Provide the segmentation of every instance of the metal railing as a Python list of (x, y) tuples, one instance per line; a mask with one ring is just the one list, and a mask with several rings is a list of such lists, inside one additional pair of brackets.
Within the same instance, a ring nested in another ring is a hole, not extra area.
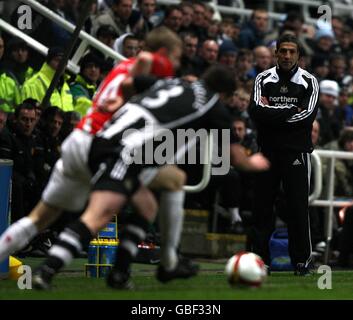
[[(78, 62), (84, 53), (88, 45), (93, 47), (117, 61), (125, 60), (126, 58), (84, 31), (81, 31), (79, 37), (82, 40), (77, 50), (68, 64), (68, 69), (72, 72), (77, 74), (79, 70)], [(73, 33), (75, 29), (75, 25), (69, 22), (40, 3), (34, 0), (22, 0), (21, 2), (25, 3), (48, 19), (54, 22), (70, 33)], [(29, 46), (43, 55), (47, 55), (48, 48), (39, 42), (7, 22), (0, 18), (0, 28), (14, 36), (18, 37), (27, 42)]]
[[(353, 153), (349, 152), (325, 150), (315, 150), (312, 155), (314, 174), (315, 180), (313, 193), (310, 195), (309, 200), (311, 206), (315, 206), (326, 207), (328, 210), (326, 214), (325, 234), (326, 246), (324, 259), (324, 263), (327, 264), (329, 259), (330, 250), (330, 246), (332, 238), (333, 228), (334, 208), (339, 207), (341, 208), (352, 204), (353, 200), (335, 200), (334, 192), (335, 180), (335, 163), (336, 159), (353, 159)], [(329, 162), (327, 170), (327, 182), (326, 199), (319, 199), (322, 192), (322, 171), (321, 158), (328, 158)]]
[(185, 185), (184, 187), (184, 191), (189, 193), (193, 193), (200, 192), (205, 189), (205, 188), (208, 184), (210, 180), (211, 174), (212, 165), (213, 145), (213, 138), (214, 138), (212, 133), (211, 133), (207, 136), (207, 140), (205, 144), (205, 149), (203, 157), (203, 164), (204, 162), (202, 177), (200, 182), (196, 185)]

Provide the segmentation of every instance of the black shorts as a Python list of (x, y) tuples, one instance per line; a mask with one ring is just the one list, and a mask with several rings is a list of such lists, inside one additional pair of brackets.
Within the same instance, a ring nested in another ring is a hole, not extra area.
[(139, 175), (143, 169), (143, 166), (132, 163), (130, 164), (124, 160), (123, 153), (123, 147), (119, 142), (96, 137), (92, 143), (90, 151), (88, 164), (92, 173), (91, 188), (93, 190), (100, 190), (111, 191), (123, 194), (128, 197), (135, 193), (141, 185), (139, 179)]

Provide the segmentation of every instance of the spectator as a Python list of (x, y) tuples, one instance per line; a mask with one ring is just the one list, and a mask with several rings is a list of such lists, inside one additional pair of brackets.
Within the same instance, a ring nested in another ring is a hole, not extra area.
[(178, 71), (178, 76), (195, 75), (195, 61), (197, 52), (198, 44), (198, 39), (196, 35), (190, 32), (186, 32), (181, 34), (181, 38), (183, 43), (183, 51), (181, 59), (181, 65)]
[(247, 127), (247, 119), (240, 117), (235, 117), (233, 121), (233, 128), (236, 135), (239, 139), (239, 143), (246, 149), (246, 154), (249, 156), (256, 153), (258, 150), (258, 144), (257, 146), (256, 138), (252, 131), (252, 130)]
[(219, 50), (219, 46), (216, 41), (212, 40), (213, 39), (208, 39), (203, 42), (201, 47), (200, 50), (199, 56), (197, 60), (197, 65), (195, 70), (195, 74), (197, 77), (199, 76), (210, 66), (217, 63), (218, 54)]
[(253, 84), (252, 78), (253, 80), (253, 78), (250, 73), (253, 66), (254, 56), (253, 58), (253, 53), (251, 50), (245, 49), (240, 49), (238, 53), (236, 64), (236, 72), (235, 76), (238, 88), (243, 88), (247, 91), (251, 91), (251, 88)]
[(3, 96), (0, 97), (4, 100), (3, 105), (3, 109), (9, 112), (13, 112), (16, 105), (20, 103), (21, 100), (20, 95), (20, 90), (25, 80), (29, 79), (34, 73), (34, 71), (28, 64), (28, 57), (29, 51), (26, 42), (19, 38), (11, 38), (8, 43), (6, 53), (6, 58), (2, 64), (2, 70), (0, 70), (1, 75), (0, 78), (0, 87), (4, 90)]
[(345, 57), (340, 54), (336, 54), (331, 56), (329, 63), (329, 67), (330, 71), (327, 77), (328, 79), (336, 81), (341, 88), (343, 84), (343, 80), (346, 74), (346, 70), (347, 66)]
[(233, 70), (235, 69), (237, 54), (237, 49), (232, 40), (223, 40), (219, 48), (219, 55), (218, 59), (219, 63), (224, 65), (228, 67)]
[(164, 19), (163, 21), (163, 25), (164, 25), (176, 33), (178, 33), (179, 32), (182, 25), (182, 17), (183, 15), (182, 10), (180, 6), (172, 5), (167, 7), (166, 6)]
[[(21, 90), (21, 100), (23, 101), (29, 98), (39, 101), (41, 103), (48, 89), (56, 71), (59, 65), (64, 53), (62, 48), (58, 47), (54, 47), (49, 49), (46, 61), (43, 65), (39, 72), (25, 82)], [(73, 110), (73, 99), (69, 86), (63, 76), (62, 76), (57, 86), (54, 90), (51, 96), (50, 101), (51, 106), (57, 106), (64, 111), (69, 111)]]
[(261, 9), (255, 9), (251, 15), (251, 19), (241, 30), (239, 36), (239, 47), (248, 49), (253, 50), (256, 46), (263, 45), (265, 36), (268, 29), (268, 19), (269, 19), (267, 10)]
[(132, 0), (115, 0), (110, 8), (106, 10), (103, 14), (99, 15), (94, 22), (94, 30), (96, 31), (103, 25), (107, 25), (111, 26), (117, 35), (120, 36), (125, 33), (132, 32), (132, 27), (129, 20), (132, 13)]
[(336, 116), (337, 100), (339, 93), (340, 89), (336, 81), (328, 80), (324, 80), (320, 82), (319, 108), (319, 112), (317, 118), (320, 124), (321, 134), (321, 145), (324, 145), (338, 138), (339, 134), (341, 130), (342, 126), (340, 122)]
[(56, 162), (60, 157), (60, 150), (61, 140), (59, 134), (63, 123), (64, 117), (64, 112), (57, 107), (49, 107), (43, 112), (40, 123), (41, 125), (40, 132), (39, 136), (40, 142), (43, 146), (44, 150), (44, 160), (42, 174), (43, 172), (43, 177), (37, 177), (38, 182), (41, 184), (42, 188), (44, 188), (48, 181), (52, 170)]
[(229, 100), (227, 106), (234, 117), (244, 119), (246, 122), (246, 127), (250, 129), (251, 129), (255, 128), (251, 120), (248, 112), (248, 108), (250, 101), (250, 94), (242, 88), (238, 88), (234, 93), (232, 97)]
[(315, 58), (321, 58), (329, 60), (330, 56), (333, 52), (335, 38), (332, 30), (328, 28), (317, 29), (315, 36), (314, 42), (311, 43), (311, 45)]
[(193, 21), (191, 25), (191, 31), (196, 34), (199, 40), (199, 42), (204, 42), (207, 38), (207, 32), (205, 28), (204, 27), (204, 20), (206, 17), (206, 7), (205, 5), (202, 1), (196, 0), (194, 1), (193, 2), (193, 6), (194, 10)]
[(92, 99), (97, 89), (97, 85), (101, 75), (101, 66), (102, 62), (99, 58), (92, 54), (86, 54), (82, 59), (80, 65), (80, 73), (76, 77), (74, 82), (70, 84), (70, 90), (73, 97), (75, 111), (80, 113), (82, 116), (85, 115), (92, 104)]
[(194, 17), (194, 8), (191, 2), (185, 1), (183, 1), (180, 5), (180, 6), (182, 10), (182, 24), (180, 30), (180, 32), (188, 32), (192, 31), (191, 29), (191, 25), (193, 21)]
[(139, 44), (139, 39), (134, 35), (130, 33), (128, 33), (123, 35), (116, 39), (114, 45), (114, 49), (119, 53), (126, 58), (136, 57), (140, 49)]
[(12, 216), (11, 217), (12, 222), (17, 220), (28, 214), (39, 199), (41, 190), (36, 179), (37, 175), (41, 176), (40, 170), (43, 158), (43, 151), (42, 146), (36, 144), (33, 132), (35, 125), (35, 111), (33, 106), (25, 103), (18, 106), (15, 111), (15, 115), (12, 133), (8, 133), (11, 144), (9, 149), (7, 158), (12, 159), (14, 163), (13, 168), (13, 183), (11, 209)]
[(349, 126), (353, 126), (353, 107), (348, 101), (349, 96), (348, 89), (347, 87), (342, 87), (342, 88), (339, 95), (338, 102), (338, 107), (336, 110), (336, 115), (338, 119), (341, 123), (342, 127)]
[(272, 63), (272, 53), (270, 49), (264, 46), (258, 46), (253, 50), (254, 54), (254, 66), (250, 72), (249, 75), (253, 78), (254, 78), (260, 73), (268, 69), (274, 65), (270, 64)]
[(311, 68), (312, 72), (315, 76), (317, 78), (318, 82), (321, 82), (323, 80), (327, 79), (329, 72), (329, 60), (326, 59), (321, 57), (316, 57), (312, 60), (311, 64)]
[(73, 130), (79, 122), (81, 119), (81, 117), (79, 113), (75, 111), (70, 111), (72, 112), (65, 112), (64, 115), (64, 119), (63, 124), (61, 129), (60, 134), (61, 141), (64, 141), (66, 138)]
[(133, 24), (133, 33), (139, 36), (139, 37), (143, 37), (149, 32), (153, 29), (154, 25), (151, 21), (151, 17), (155, 14), (156, 10), (156, 0), (138, 0), (137, 4), (138, 6), (138, 10), (139, 11), (133, 10), (132, 16), (137, 16), (136, 21), (137, 19), (137, 22)]

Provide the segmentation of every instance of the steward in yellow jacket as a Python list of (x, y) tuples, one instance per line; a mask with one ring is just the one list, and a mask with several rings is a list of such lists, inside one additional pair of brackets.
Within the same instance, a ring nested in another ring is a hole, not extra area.
[[(31, 98), (36, 100), (42, 102), (56, 71), (63, 56), (63, 49), (56, 47), (49, 49), (47, 59), (38, 73), (25, 82), (21, 90), (21, 101)], [(73, 98), (68, 84), (62, 76), (59, 83), (59, 84), (54, 90), (51, 97), (50, 102), (50, 106), (56, 106), (66, 112), (74, 110), (73, 102)]]

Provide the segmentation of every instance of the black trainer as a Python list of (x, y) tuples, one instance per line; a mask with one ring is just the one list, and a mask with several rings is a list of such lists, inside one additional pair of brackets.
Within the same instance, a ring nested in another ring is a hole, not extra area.
[(174, 270), (168, 271), (161, 265), (158, 267), (156, 276), (159, 281), (163, 283), (165, 283), (171, 281), (171, 280), (180, 278), (183, 279), (189, 278), (194, 276), (198, 273), (199, 267), (198, 265), (194, 263), (190, 260), (185, 258), (179, 258), (178, 264)]
[(298, 263), (296, 266), (294, 273), (294, 275), (301, 276), (310, 276), (314, 274), (310, 266), (305, 266), (305, 264), (303, 263)]
[(32, 284), (35, 289), (40, 290), (50, 290), (51, 288), (51, 283), (52, 279), (55, 274), (55, 271), (51, 268), (46, 265), (41, 265), (34, 273), (32, 279)]
[(112, 269), (109, 274), (106, 280), (107, 281), (107, 285), (112, 288), (117, 289), (132, 290), (134, 286), (130, 279), (130, 273), (128, 272), (123, 272), (116, 269)]

